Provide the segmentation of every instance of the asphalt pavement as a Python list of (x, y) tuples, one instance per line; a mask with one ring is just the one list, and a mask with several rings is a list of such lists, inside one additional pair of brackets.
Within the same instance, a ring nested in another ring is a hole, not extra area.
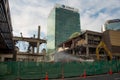
[(109, 74), (98, 75), (92, 76), (86, 76), (86, 78), (81, 77), (77, 77), (67, 78), (61, 79), (63, 78), (59, 79), (48, 79), (51, 80), (120, 80), (120, 73), (116, 73), (112, 74), (111, 75)]

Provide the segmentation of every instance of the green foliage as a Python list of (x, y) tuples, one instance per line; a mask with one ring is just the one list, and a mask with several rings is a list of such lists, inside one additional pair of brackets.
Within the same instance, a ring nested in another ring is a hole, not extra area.
[(76, 32), (72, 34), (69, 38), (70, 39), (71, 39), (80, 35), (80, 32)]

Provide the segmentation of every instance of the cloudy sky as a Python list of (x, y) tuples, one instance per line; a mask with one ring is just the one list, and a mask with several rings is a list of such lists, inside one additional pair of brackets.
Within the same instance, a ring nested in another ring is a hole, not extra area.
[(51, 10), (54, 6), (56, 3), (61, 4), (62, 4), (79, 9), (80, 17), (81, 28), (84, 30), (88, 30), (99, 31), (99, 32), (101, 31), (101, 27), (105, 22), (106, 20), (119, 18), (120, 20), (120, 0), (9, 0), (10, 9), (11, 13), (12, 24), (13, 28), (13, 32), (14, 36), (20, 36), (20, 32), (24, 33), (23, 34), (23, 36), (27, 36), (32, 37), (33, 34), (36, 34), (37, 36), (37, 29), (39, 24), (41, 27), (41, 38), (45, 38), (46, 40), (47, 32), (47, 18)]
[(119, 18), (120, 20), (120, 0), (9, 0), (10, 8), (11, 12), (12, 24), (13, 28), (13, 32), (15, 36), (20, 36), (20, 32), (22, 32), (24, 36), (31, 36), (31, 38), (33, 34), (36, 34), (37, 36), (37, 29), (39, 24), (41, 27), (41, 34), (42, 38), (45, 38), (47, 33), (47, 18), (51, 10), (54, 6), (57, 3), (62, 4), (79, 9), (80, 16), (81, 28), (84, 30), (88, 29), (89, 30), (99, 31), (101, 30), (101, 26), (105, 23), (106, 20)]

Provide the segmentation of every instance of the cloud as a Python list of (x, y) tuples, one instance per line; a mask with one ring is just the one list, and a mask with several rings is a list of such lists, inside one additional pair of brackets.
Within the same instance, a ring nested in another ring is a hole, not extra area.
[(37, 32), (37, 26), (40, 25), (41, 25), (41, 31), (47, 35), (46, 28), (47, 30), (47, 18), (51, 10), (57, 2), (58, 3), (63, 4), (79, 9), (80, 12), (79, 12), (81, 16), (80, 17), (82, 29), (88, 29), (98, 31), (100, 31), (100, 26), (104, 24), (106, 20), (110, 19), (119, 18), (120, 10), (119, 0), (93, 0), (95, 1), (91, 0), (58, 0), (32, 0), (34, 1), (28, 0), (9, 0), (10, 4), (12, 20), (14, 33), (15, 35), (19, 35), (20, 32), (22, 32), (27, 36), (31, 36), (27, 33), (30, 33), (31, 30), (36, 30)]
[[(16, 1), (10, 0), (10, 1), (11, 17), (13, 26), (14, 34), (14, 35), (18, 36), (20, 32), (23, 32), (24, 36), (31, 36), (27, 33), (30, 33), (31, 30), (36, 30), (36, 32), (39, 24), (41, 27), (41, 31), (45, 33), (46, 35), (47, 21), (47, 17), (51, 9), (51, 7), (44, 6), (45, 3), (45, 1), (43, 0), (41, 2), (38, 0), (32, 0), (34, 1), (28, 0), (14, 0)], [(44, 4), (40, 3), (43, 2)], [(51, 3), (48, 4), (51, 5)]]
[(21, 31), (22, 33), (23, 31), (23, 36), (32, 36), (32, 33), (36, 33), (39, 24), (41, 27), (41, 32), (43, 37), (45, 35), (46, 38), (47, 34), (47, 18), (50, 12), (56, 3), (62, 4), (79, 9), (80, 16), (81, 28), (84, 30), (88, 30), (99, 31), (100, 33), (101, 27), (104, 24), (106, 20), (112, 19), (116, 19), (116, 18), (120, 19), (120, 4), (119, 6), (120, 0), (9, 0), (10, 4), (11, 16), (13, 28), (13, 32), (15, 36), (19, 36)]
[(119, 3), (120, 1), (118, 0), (109, 0), (109, 3), (108, 0), (93, 0), (95, 1), (91, 0), (76, 0), (72, 1), (68, 0), (69, 2), (68, 4), (73, 7), (78, 8), (80, 12), (81, 28), (85, 30), (88, 29), (88, 30), (99, 31), (100, 33), (101, 27), (105, 22), (107, 20), (111, 19), (120, 18), (119, 13), (120, 15), (120, 7)]

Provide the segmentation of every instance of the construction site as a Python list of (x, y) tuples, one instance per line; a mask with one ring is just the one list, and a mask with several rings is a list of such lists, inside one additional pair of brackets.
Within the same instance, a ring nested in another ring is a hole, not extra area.
[[(21, 32), (19, 36), (15, 36), (12, 32), (14, 27), (12, 27), (10, 13), (9, 8), (9, 4), (8, 0), (0, 0), (0, 80), (62, 80), (100, 80), (119, 80), (120, 78), (120, 28), (120, 19), (117, 19), (109, 20), (105, 22), (105, 26), (108, 26), (105, 31), (99, 32), (88, 30), (87, 30), (72, 38), (64, 41), (58, 45), (57, 46), (56, 50), (50, 54), (44, 48), (40, 53), (40, 47), (42, 43), (47, 44), (47, 40), (43, 39), (40, 39), (40, 34), (41, 28), (42, 27), (38, 26), (37, 39), (34, 34), (33, 37), (24, 37)], [(15, 45), (20, 42), (19, 41), (27, 42), (29, 45), (26, 52), (21, 52), (17, 46)], [(117, 24), (118, 29), (110, 29), (109, 25), (112, 24), (114, 27), (113, 22), (115, 25), (115, 23), (119, 24), (118, 26)]]
[[(120, 58), (119, 47), (120, 49), (119, 41), (120, 31), (109, 30), (105, 31), (102, 33), (92, 31), (88, 31), (87, 29), (87, 31), (79, 36), (78, 36), (66, 41), (59, 45), (60, 49), (57, 50), (60, 50), (61, 48), (61, 51), (66, 51), (64, 52), (69, 53), (76, 56), (83, 57), (87, 57), (97, 60), (97, 59), (99, 60), (100, 58), (104, 60), (105, 59), (110, 59), (115, 58), (113, 59), (118, 59)], [(97, 58), (96, 56), (97, 54)]]

